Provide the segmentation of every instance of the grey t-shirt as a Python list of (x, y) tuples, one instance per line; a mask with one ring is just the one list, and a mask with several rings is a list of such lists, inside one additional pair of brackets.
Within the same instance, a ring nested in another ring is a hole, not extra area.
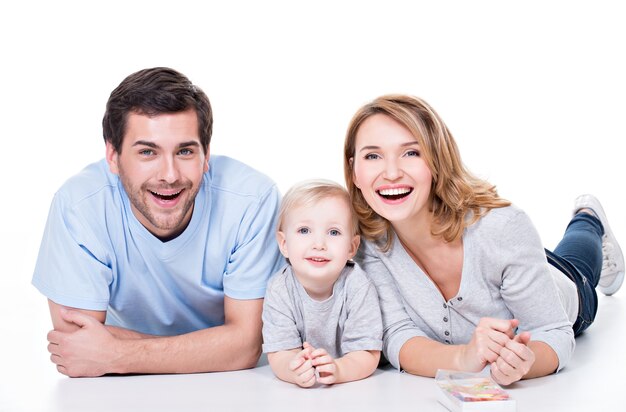
[(562, 303), (561, 296), (576, 308), (568, 311), (574, 313), (577, 309), (577, 291), (570, 280), (562, 282), (563, 288), (558, 289), (537, 233), (528, 216), (518, 208), (511, 206), (493, 210), (465, 230), (462, 240), (464, 254), (460, 288), (457, 295), (446, 301), (433, 282), (408, 255), (396, 236), (390, 250), (384, 254), (374, 242), (364, 242), (356, 258), (376, 286), (380, 301), (384, 327), (383, 351), (388, 360), (398, 369), (400, 348), (412, 337), (423, 336), (445, 344), (464, 344), (470, 341), (475, 328), (482, 317), (520, 320), (518, 331), (530, 331), (532, 340), (545, 342), (557, 353), (560, 369), (569, 361), (575, 346), (572, 324)]
[(286, 265), (269, 280), (263, 307), (263, 351), (267, 353), (302, 347), (303, 342), (308, 342), (315, 348), (324, 348), (334, 358), (338, 358), (350, 352), (362, 350), (382, 350), (382, 320), (375, 287), (358, 265), (345, 267), (333, 287), (332, 296), (324, 301), (316, 301), (311, 298), (294, 275), (290, 265)]

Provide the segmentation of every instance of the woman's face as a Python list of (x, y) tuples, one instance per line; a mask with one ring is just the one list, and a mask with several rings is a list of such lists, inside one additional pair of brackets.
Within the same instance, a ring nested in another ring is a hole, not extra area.
[(365, 120), (357, 131), (355, 146), (355, 153), (352, 161), (354, 183), (361, 191), (365, 199), (371, 208), (394, 225), (414, 219), (430, 219), (431, 214), (428, 209), (432, 175), (425, 161), (421, 156), (421, 149), (416, 138), (403, 126), (385, 114), (376, 114)]

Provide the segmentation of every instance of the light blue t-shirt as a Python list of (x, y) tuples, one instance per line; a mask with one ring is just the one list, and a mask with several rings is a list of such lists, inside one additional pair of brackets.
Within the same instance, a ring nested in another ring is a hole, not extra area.
[(196, 199), (191, 220), (184, 232), (175, 239), (163, 242), (150, 233), (133, 215), (129, 199), (118, 176), (111, 173), (105, 159), (90, 165), (63, 185), (53, 199), (32, 281), (34, 286), (52, 301), (70, 307), (107, 312), (106, 323), (153, 335), (175, 335), (224, 324), (224, 295), (234, 299), (255, 299), (264, 297), (267, 280), (284, 264), (276, 244), (274, 232), (280, 199), (278, 189), (270, 179), (240, 162), (223, 156), (211, 156)]

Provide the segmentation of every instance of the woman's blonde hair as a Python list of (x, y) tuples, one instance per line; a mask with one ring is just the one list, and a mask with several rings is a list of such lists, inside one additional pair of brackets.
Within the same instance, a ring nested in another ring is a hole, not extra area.
[(296, 184), (288, 190), (282, 200), (277, 223), (276, 231), (282, 231), (282, 227), (287, 214), (295, 208), (303, 206), (312, 206), (324, 199), (335, 197), (344, 200), (349, 210), (351, 219), (350, 219), (352, 235), (358, 234), (359, 223), (352, 207), (351, 200), (349, 195), (345, 188), (333, 181), (321, 179), (303, 181)]
[(357, 133), (365, 120), (374, 115), (381, 114), (388, 116), (407, 129), (417, 139), (420, 149), (420, 154), (431, 171), (432, 179), (429, 201), (435, 224), (431, 227), (431, 234), (443, 237), (448, 243), (461, 237), (464, 229), (477, 221), (491, 209), (508, 206), (510, 202), (499, 197), (494, 185), (472, 175), (462, 164), (458, 148), (452, 135), (445, 124), (438, 115), (426, 102), (419, 98), (405, 95), (387, 95), (378, 98), (360, 108), (350, 122), (344, 144), (344, 172), (346, 184), (359, 222), (360, 232), (366, 239), (379, 242), (386, 239), (381, 248), (385, 251), (389, 249), (393, 240), (393, 231), (389, 222), (373, 210), (367, 203), (361, 192), (354, 183), (353, 159), (355, 155)]

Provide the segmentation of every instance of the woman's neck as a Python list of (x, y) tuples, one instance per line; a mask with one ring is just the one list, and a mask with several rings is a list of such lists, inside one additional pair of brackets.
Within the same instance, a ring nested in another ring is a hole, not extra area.
[(439, 244), (444, 240), (440, 237), (436, 237), (432, 234), (432, 230), (434, 218), (431, 212), (407, 220), (396, 222), (392, 222), (391, 225), (394, 231), (403, 245), (405, 245), (405, 250), (408, 245), (411, 250), (416, 249), (428, 249)]

